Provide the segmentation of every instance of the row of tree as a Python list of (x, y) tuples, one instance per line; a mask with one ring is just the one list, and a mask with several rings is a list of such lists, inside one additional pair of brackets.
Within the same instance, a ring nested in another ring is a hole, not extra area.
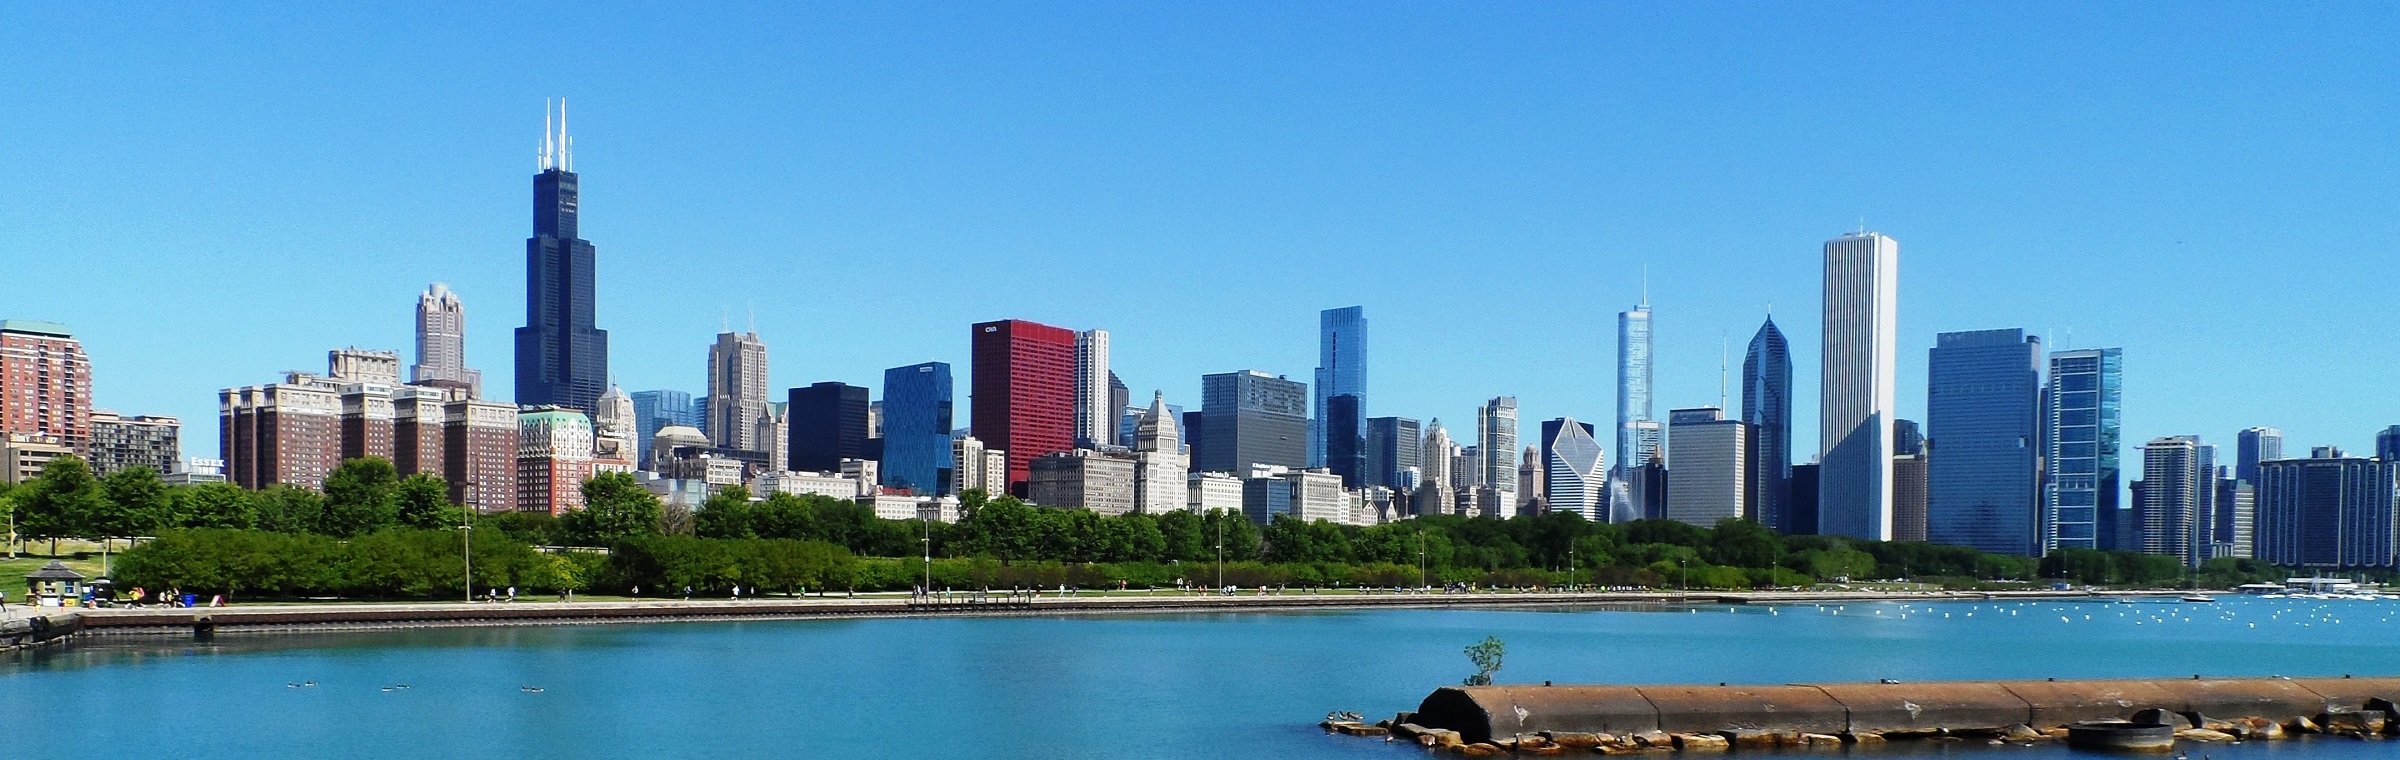
[[(1500, 519), (1440, 515), (1375, 526), (1350, 526), (1278, 516), (1263, 526), (1232, 512), (1104, 515), (1086, 510), (1042, 508), (972, 490), (963, 495), (957, 523), (881, 519), (866, 505), (820, 496), (772, 495), (760, 500), (740, 488), (725, 489), (691, 512), (669, 506), (627, 473), (604, 473), (583, 483), (584, 508), (555, 519), (545, 514), (511, 513), (475, 516), (478, 538), (501, 535), (520, 545), (628, 549), (661, 538), (822, 543), (857, 557), (985, 558), (1007, 565), (1031, 563), (1138, 566), (1228, 562), (1283, 566), (1419, 568), (1426, 578), (1523, 570), (1600, 585), (1719, 587), (1789, 585), (1816, 580), (1937, 578), (1960, 585), (2055, 578), (2087, 583), (2160, 585), (2191, 578), (2171, 557), (2066, 550), (2038, 560), (1916, 542), (1873, 542), (1826, 536), (1783, 536), (1748, 520), (1726, 520), (1711, 528), (1661, 520), (1597, 525), (1568, 512)], [(372, 458), (344, 461), (317, 491), (281, 485), (253, 492), (223, 484), (169, 487), (139, 467), (96, 479), (82, 462), (69, 456), (51, 463), (39, 477), (4, 494), (22, 534), (34, 538), (124, 538), (193, 529), (224, 529), (339, 540), (375, 536), (396, 529), (454, 533), (469, 516), (447, 500), (447, 484), (429, 473), (400, 477), (388, 461)], [(2215, 586), (2274, 577), (2279, 570), (2257, 563), (2220, 560), (2199, 574)], [(688, 554), (714, 544), (654, 544)], [(1316, 576), (1327, 583), (1345, 579), (1346, 571)]]

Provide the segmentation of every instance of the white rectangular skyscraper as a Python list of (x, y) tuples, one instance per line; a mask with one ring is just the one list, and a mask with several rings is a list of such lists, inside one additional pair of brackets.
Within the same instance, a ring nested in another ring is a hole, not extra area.
[(1110, 336), (1107, 331), (1094, 329), (1076, 333), (1076, 384), (1075, 439), (1079, 447), (1090, 448), (1114, 444), (1117, 438), (1118, 417), (1121, 407), (1115, 403), (1110, 382)]
[(1819, 533), (1877, 540), (1893, 539), (1892, 425), (1895, 396), (1898, 243), (1879, 233), (1860, 231), (1824, 243), (1824, 254), (1819, 493)]

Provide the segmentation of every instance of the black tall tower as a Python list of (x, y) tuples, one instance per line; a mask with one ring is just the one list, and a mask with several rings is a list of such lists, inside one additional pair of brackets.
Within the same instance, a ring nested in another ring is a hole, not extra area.
[(516, 331), (515, 401), (521, 405), (560, 405), (593, 413), (597, 398), (605, 391), (608, 373), (608, 333), (595, 327), (595, 246), (578, 236), (579, 177), (571, 169), (571, 149), (565, 126), (565, 101), (559, 103), (555, 134), (546, 107), (545, 129), (534, 187), (534, 234), (526, 243), (527, 278), (526, 325)]

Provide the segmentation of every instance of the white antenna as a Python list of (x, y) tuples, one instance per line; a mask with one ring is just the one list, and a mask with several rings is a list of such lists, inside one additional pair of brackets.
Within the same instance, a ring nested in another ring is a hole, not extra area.
[(541, 170), (549, 170), (554, 164), (554, 150), (552, 144), (553, 131), (552, 114), (553, 103), (551, 99), (545, 98), (545, 125), (540, 155), (539, 166)]
[(1648, 268), (1646, 263), (1642, 270), (1642, 278), (1641, 299), (1640, 306), (1644, 308), (1649, 307), (1647, 295), (1648, 285)]
[(1720, 370), (1720, 412), (1727, 409), (1729, 393), (1729, 343), (1729, 339), (1721, 331)]
[(560, 149), (559, 168), (563, 171), (572, 171), (572, 165), (571, 138), (568, 133), (567, 124), (567, 99), (562, 96), (559, 100), (559, 141)]

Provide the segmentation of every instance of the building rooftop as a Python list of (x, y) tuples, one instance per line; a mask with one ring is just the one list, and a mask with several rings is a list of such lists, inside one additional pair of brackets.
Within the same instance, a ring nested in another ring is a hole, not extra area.
[(23, 333), (65, 338), (73, 337), (69, 329), (64, 324), (32, 320), (10, 319), (0, 319), (0, 332), (11, 333)]

